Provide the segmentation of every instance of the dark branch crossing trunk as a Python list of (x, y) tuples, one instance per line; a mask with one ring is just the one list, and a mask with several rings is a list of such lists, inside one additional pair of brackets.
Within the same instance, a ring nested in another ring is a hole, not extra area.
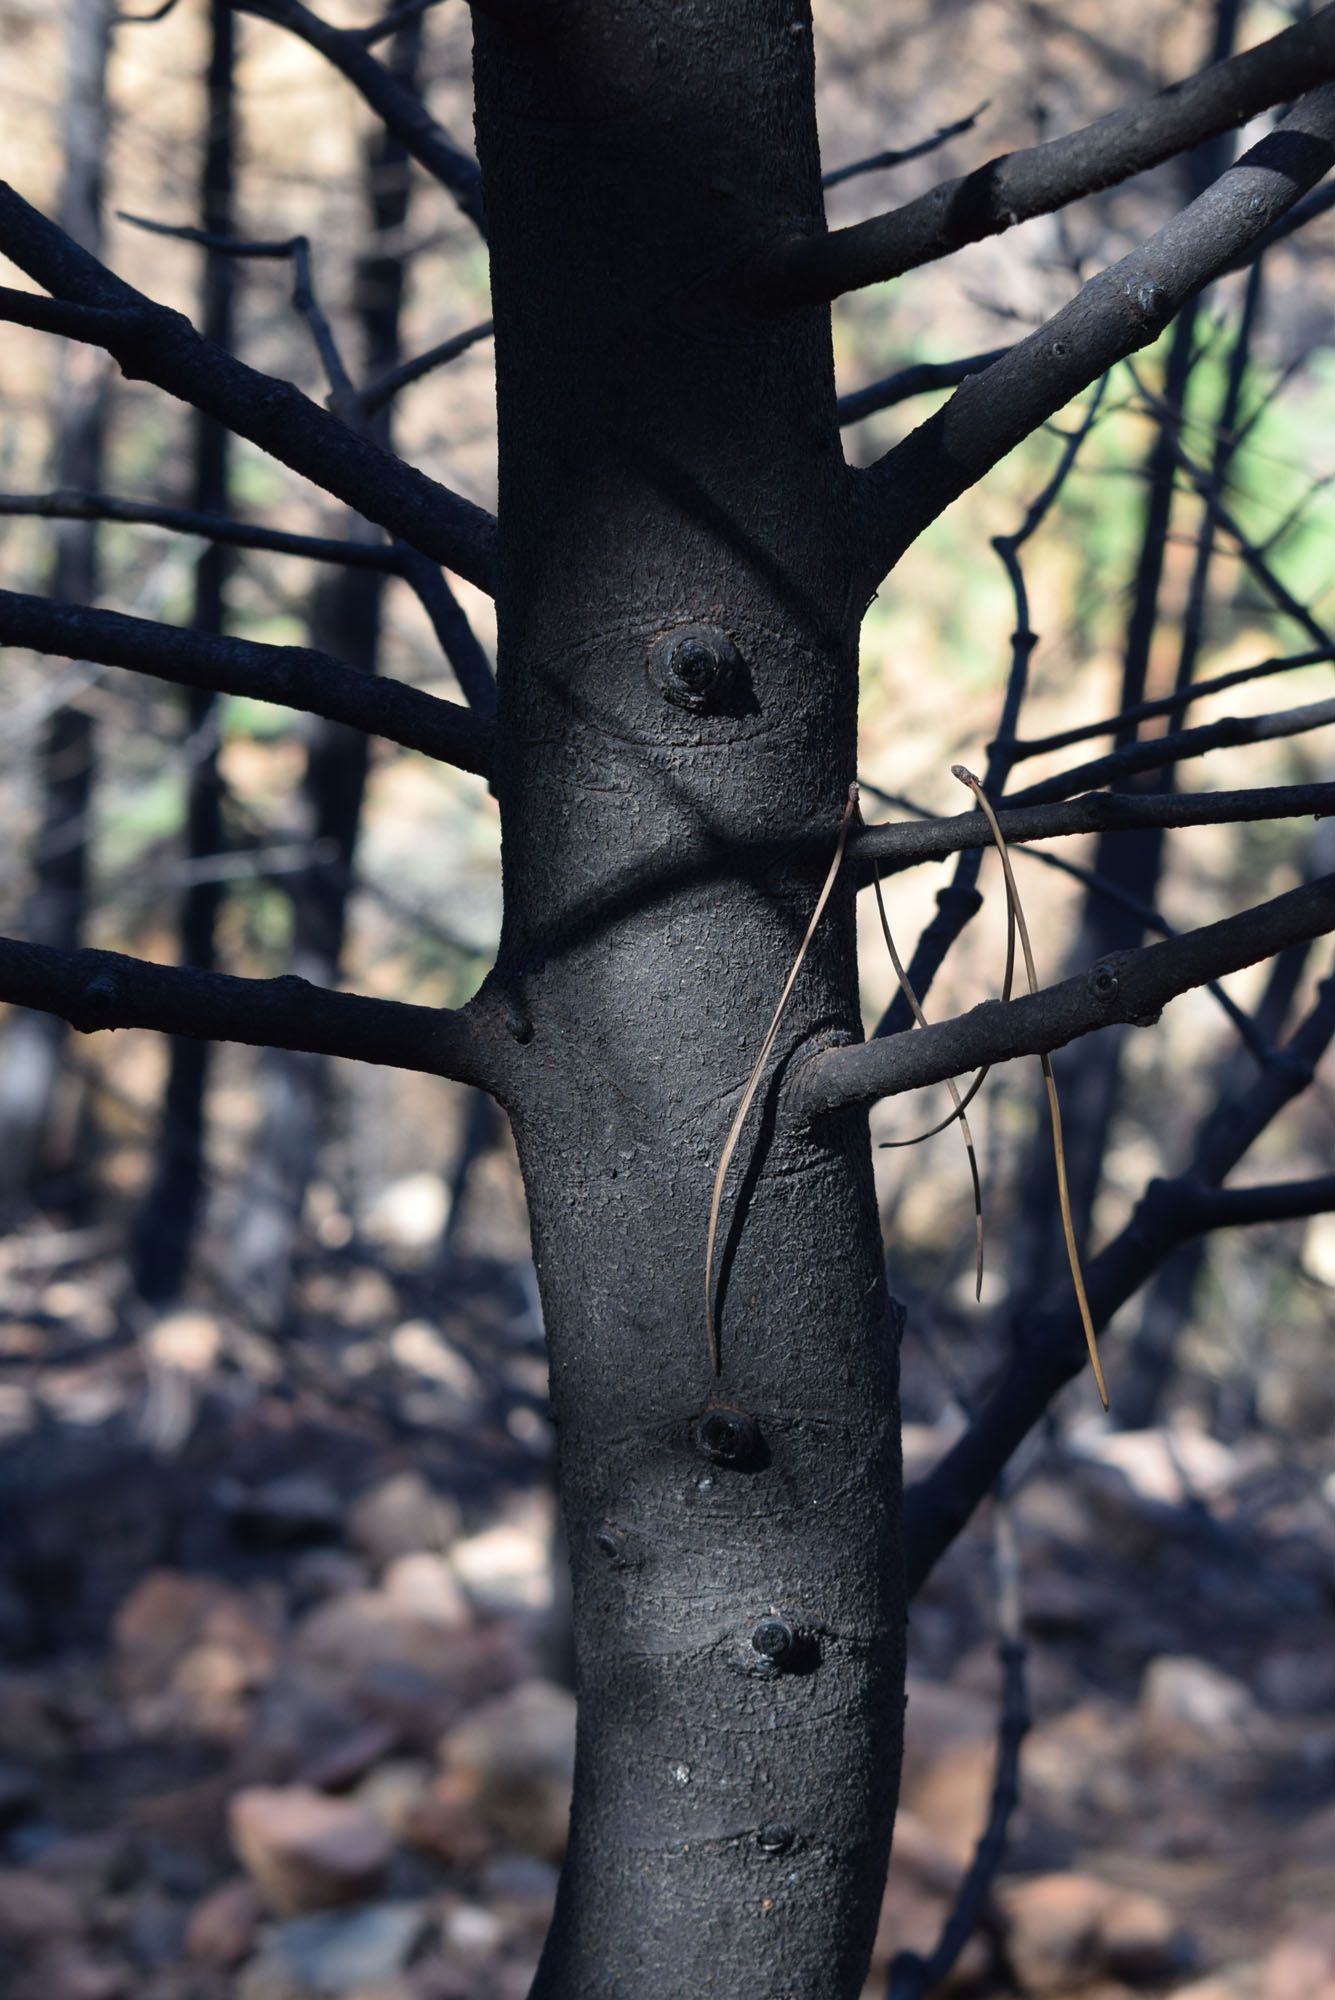
[[(150, 1302), (167, 1302), (179, 1293), (186, 1273), (205, 1179), (206, 1098), (211, 1052), (209, 1043), (178, 1036), (171, 1043), (153, 1180), (134, 1228), (134, 1279), (139, 1293)], [(236, 18), (228, 0), (212, 0), (205, 102), (206, 125), (200, 208), (202, 228), (214, 236), (229, 237), (233, 230), (236, 135), (234, 75)], [(205, 862), (222, 852), (224, 836), (218, 750), (218, 698), (210, 689), (190, 689), (184, 705), (188, 762), (184, 848), (188, 861)], [(195, 416), (192, 507), (203, 513), (227, 514), (230, 431), (214, 417), (201, 413)], [(219, 879), (193, 879), (183, 895), (180, 918), (180, 963), (210, 972), (216, 965), (216, 924), (223, 893)], [(226, 589), (233, 554), (222, 542), (207, 542), (196, 563), (192, 627), (207, 634), (222, 634), (226, 626)], [(207, 338), (229, 351), (233, 343), (235, 260), (224, 252), (204, 249), (202, 330)]]
[[(96, 747), (92, 714), (79, 700), (58, 706), (45, 725), (38, 764), (42, 803), (26, 929), (32, 940), (71, 950), (82, 940), (87, 904)], [(65, 1024), (51, 1014), (17, 1013), (7, 1026), (0, 1073), (0, 1195), (12, 1197), (32, 1192), (48, 1167), (63, 1173), (76, 1165), (73, 1130), (58, 1138), (52, 1124), (64, 1054)], [(67, 9), (63, 179), (59, 211), (61, 226), (94, 255), (101, 248), (107, 121), (106, 79), (115, 6), (112, 0), (70, 0)], [(94, 492), (101, 483), (109, 375), (105, 357), (95, 349), (69, 343), (60, 352), (55, 380), (54, 474), (58, 486)], [(64, 521), (55, 530), (50, 594), (59, 601), (86, 602), (97, 593), (97, 526), (92, 522)]]
[[(624, 10), (589, 0), (564, 9), (558, 46), (476, 21), (477, 118), (492, 255), (500, 434), (498, 778), (507, 910), (496, 980), (511, 1007), (513, 1049), (502, 1087), (523, 1163), (546, 1326), (573, 1583), (580, 1721), (570, 1850), (535, 1991), (541, 2000), (699, 1993), (857, 1994), (879, 1910), (901, 1752), (905, 1614), (898, 1525), (897, 1319), (886, 1294), (865, 1116), (840, 1112), (813, 1129), (758, 1118), (726, 1193), (717, 1380), (706, 1349), (702, 1270), (711, 1185), (728, 1126), (828, 866), (854, 765), (857, 627), (863, 604), (851, 583), (852, 481), (839, 449), (828, 311), (761, 316), (748, 302), (744, 267), (782, 227), (823, 228), (808, 10), (774, 0)], [(776, 1055), (860, 1035), (851, 886), (842, 884), (803, 968)]]

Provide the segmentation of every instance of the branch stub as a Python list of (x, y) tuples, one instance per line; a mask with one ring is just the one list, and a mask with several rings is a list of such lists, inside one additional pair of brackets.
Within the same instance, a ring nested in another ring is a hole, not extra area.
[(661, 636), (651, 645), (649, 662), (651, 678), (665, 700), (692, 713), (708, 713), (721, 707), (728, 698), (741, 661), (736, 647), (726, 633), (715, 627), (690, 623)]
[(763, 1461), (764, 1449), (761, 1434), (754, 1420), (744, 1412), (732, 1408), (717, 1407), (707, 1410), (696, 1425), (696, 1442), (701, 1452), (717, 1465), (740, 1469), (753, 1468)]

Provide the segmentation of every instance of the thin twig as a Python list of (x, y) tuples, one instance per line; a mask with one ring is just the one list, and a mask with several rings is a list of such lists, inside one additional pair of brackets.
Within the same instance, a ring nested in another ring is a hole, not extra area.
[(359, 392), (357, 399), (363, 417), (373, 416), (404, 389), (438, 368), (448, 364), (494, 332), (494, 322), (489, 319), (444, 340), (425, 352), (398, 365)]
[(1286, 655), (1279, 655), (1200, 681), (1165, 696), (1144, 700), (1109, 716), (1041, 737), (1013, 739), (1007, 746), (1015, 763), (1072, 746), (1079, 742), (1114, 733), (1130, 725), (1161, 716), (1174, 716), (1192, 703), (1246, 682), (1314, 665), (1335, 663), (1335, 646)]
[(1026, 1653), (1019, 1593), (1018, 1554), (1009, 1510), (998, 1497), (995, 1505), (994, 1524), (999, 1636), (997, 1651), (1003, 1675), (996, 1766), (987, 1823), (935, 1947), (926, 1959), (911, 1951), (898, 1954), (890, 1966), (888, 2000), (927, 2000), (941, 1988), (978, 1925), (1004, 1855), (1010, 1823), (1019, 1800), (1020, 1752), (1032, 1722), (1026, 1687)]
[[(882, 1142), (884, 1148), (909, 1146), (933, 1135), (948, 1123), (958, 1121), (968, 1160), (972, 1183), (976, 1242), (975, 1296), (981, 1301), (985, 1254), (984, 1212), (980, 1173), (965, 1102), (954, 1079), (947, 1079), (946, 1086), (953, 1108), (948, 1119), (913, 1138)], [(918, 1026), (927, 1027), (927, 1019), (901, 960), (890, 929), (878, 871), (872, 881), (882, 932), (898, 984)], [(977, 1092), (986, 1074), (984, 1069), (974, 1079), (969, 1089), (970, 1101)], [(1012, 968), (1008, 962), (1008, 978)]]
[(403, 4), (394, 7), (379, 19), (364, 29), (347, 31), (366, 48), (370, 48), (440, 4), (442, 0), (405, 0)]
[[(1131, 794), (1099, 791), (1051, 804), (1000, 809), (999, 816), (1008, 842), (1042, 840), (1073, 834), (1139, 830), (1146, 827), (1174, 828), (1335, 814), (1335, 782), (1215, 792)], [(874, 864), (884, 861), (886, 874), (969, 849), (987, 847), (992, 840), (982, 815), (973, 811), (933, 820), (864, 826), (850, 842), (850, 857), (862, 882), (869, 885)]]
[(1219, 749), (1294, 736), (1335, 723), (1335, 696), (1326, 700), (1254, 716), (1232, 716), (1156, 738), (1136, 741), (1009, 795), (1011, 807), (1045, 803), (1144, 771), (1164, 769)]
[[(992, 546), (1004, 566), (1015, 604), (1008, 675), (996, 740), (989, 748), (983, 784), (990, 795), (1000, 799), (1008, 781), (1013, 761), (1007, 742), (1016, 732), (1028, 687), (1029, 668), (1039, 640), (1031, 625), (1027, 587), (1021, 557), (1024, 548), (1046, 521), (1076, 467), (1080, 452), (1100, 417), (1109, 378), (1103, 377), (1094, 388), (1075, 430), (1066, 440), (1049, 478), (1027, 507), (1015, 531), (993, 539)], [(926, 993), (951, 948), (980, 905), (976, 889), (982, 853), (962, 853), (949, 889), (938, 898), (938, 913), (922, 933), (913, 955), (909, 974), (919, 993)], [(900, 1005), (893, 1001), (874, 1031), (874, 1037), (896, 1032), (906, 1025)]]
[(182, 507), (100, 494), (60, 492), (48, 494), (0, 494), (0, 516), (114, 522), (151, 526), (236, 547), (395, 574), (402, 570), (400, 549), (383, 543), (304, 535)]
[(983, 100), (972, 112), (952, 123), (942, 127), (926, 138), (902, 149), (882, 151), (822, 174), (822, 187), (827, 190), (860, 176), (899, 166), (933, 153), (953, 139), (970, 131), (990, 105), (990, 100)]
[(357, 393), (346, 370), (329, 321), (319, 303), (313, 283), (310, 240), (303, 234), (281, 239), (250, 239), (233, 237), (188, 225), (168, 224), (120, 209), (119, 218), (148, 232), (190, 242), (218, 254), (248, 259), (289, 261), (293, 275), (292, 304), (306, 322), (330, 386), (329, 407), (337, 414), (345, 416), (349, 407), (357, 402)]
[[(1228, 1093), (1199, 1126), (1186, 1172), (1176, 1179), (1151, 1181), (1125, 1228), (1090, 1262), (1089, 1279), (1100, 1326), (1137, 1291), (1163, 1259), (1187, 1237), (1211, 1226), (1211, 1217), (1200, 1212), (1194, 1191), (1201, 1185), (1216, 1190), (1282, 1109), (1309, 1086), (1335, 1031), (1335, 975), (1324, 980), (1311, 1011), (1285, 1045), (1282, 1060), (1253, 1078), (1243, 1093)], [(1053, 1397), (1083, 1364), (1083, 1342), (1074, 1341), (1064, 1286), (1018, 1323), (1012, 1357), (960, 1439), (929, 1474), (908, 1489), (905, 1502), (908, 1583), (911, 1597), (996, 1483), (1012, 1454), (1047, 1410)], [(1215, 1218), (1219, 1223), (1272, 1218), (1242, 1215), (1240, 1202)]]

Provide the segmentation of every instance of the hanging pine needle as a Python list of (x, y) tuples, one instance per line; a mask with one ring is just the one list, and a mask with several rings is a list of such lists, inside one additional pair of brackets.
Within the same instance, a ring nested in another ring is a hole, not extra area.
[[(1067, 1177), (1060, 1107), (1053, 1070), (1047, 1053), (1039, 1054), (1045, 1083), (1053, 1141), (1055, 1169), (1064, 1236), (1075, 1293), (1097, 1387), (1105, 1411), (1109, 1408), (1109, 1401), (1074, 1231)], [(978, 779), (964, 765), (954, 765), (951, 774), (973, 792), (987, 820), (1002, 863), (1011, 902), (1019, 928), (1030, 992), (1035, 995), (1039, 989), (1028, 929), (1015, 885), (1007, 844), (995, 814)]]
[(705, 1309), (707, 1340), (714, 1374), (720, 1373), (721, 1361), (715, 1312), (714, 1265), (724, 1183), (745, 1122), (776, 1041), (783, 1015), (817, 928), (833, 890), (842, 863), (850, 829), (858, 814), (858, 786), (854, 782), (849, 788), (846, 806), (839, 826), (836, 849), (819, 896), (727, 1136), (715, 1176), (709, 1213), (705, 1266)]

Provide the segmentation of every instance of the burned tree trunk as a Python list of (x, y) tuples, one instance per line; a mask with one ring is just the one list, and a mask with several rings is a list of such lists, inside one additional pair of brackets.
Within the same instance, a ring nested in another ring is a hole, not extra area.
[[(0, 317), (106, 345), (123, 365), (229, 423), (402, 541), (382, 553), (426, 594), (441, 563), (498, 597), (501, 696), (496, 720), (308, 649), (234, 641), (0, 592), (0, 633), (15, 643), (304, 707), (492, 778), (501, 809), (506, 904), (497, 966), (467, 1008), (452, 1010), (0, 940), (0, 994), (91, 1029), (129, 1025), (398, 1065), (487, 1089), (511, 1114), (525, 1178), (549, 1340), (563, 1513), (571, 1552), (580, 1719), (571, 1840), (536, 2000), (671, 2000), (695, 1992), (855, 2000), (878, 1913), (900, 1764), (906, 1581), (924, 1577), (1079, 1363), (1084, 1337), (1064, 1289), (1022, 1327), (1012, 1361), (942, 1465), (915, 1489), (905, 1577), (898, 1435), (898, 1315), (887, 1296), (865, 1121), (869, 1102), (1158, 1014), (1174, 997), (1332, 929), (1335, 878), (1325, 877), (1177, 938), (1118, 954), (1044, 990), (906, 1034), (861, 1041), (852, 914), (857, 881), (1001, 839), (981, 813), (845, 833), (854, 767), (857, 627), (867, 598), (928, 523), (1073, 398), (1152, 340), (1208, 283), (1265, 247), (1335, 159), (1335, 59), (1335, 8), (1081, 132), (1003, 157), (878, 217), (827, 233), (820, 200), (809, 7), (770, 0), (474, 0), (478, 129), (492, 258), (500, 436), (500, 519), (374, 446), (362, 429), (222, 351), (86, 256), (0, 184), (0, 242), (49, 295), (0, 291)], [(828, 303), (1125, 178), (1307, 91), (1213, 186), (1002, 354), (950, 372), (955, 394), (872, 466), (854, 473), (839, 452)], [(1329, 1209), (1331, 1178), (1227, 1190), (1221, 1182), (1309, 1078), (1335, 1023), (1335, 983), (1328, 982), (1276, 1064), (1203, 1122), (1183, 1173), (1150, 1185), (1128, 1226), (1091, 1264), (1088, 1289), (1098, 1325), (1190, 1234)], [(1313, 784), (1204, 795), (1069, 793), (1128, 768), (1125, 756), (1073, 767), (1002, 811), (1007, 839), (1263, 820), (1331, 810), (1335, 787)], [(370, 52), (367, 32), (335, 28), (295, 0), (233, 0), (319, 46), (475, 221), (481, 219), (478, 169)], [(357, 567), (383, 551), (287, 536), (280, 545)], [(1319, 702), (1288, 715), (1283, 734), (1330, 719)], [(707, 1294), (707, 1245), (718, 1217), (720, 1256)]]
[[(269, 1329), (283, 1324), (291, 1302), (294, 1262), (306, 1193), (316, 1165), (328, 1095), (329, 1066), (322, 1058), (302, 1051), (273, 1051), (264, 1059), (262, 1127), (242, 1195), (233, 1240), (232, 1278), (249, 1313)], [(310, 722), (301, 802), (313, 857), (293, 886), (292, 970), (300, 977), (333, 986), (340, 975), (354, 858), (369, 762), (369, 743), (364, 733), (336, 722)], [(400, 240), (409, 210), (412, 165), (404, 147), (392, 134), (378, 130), (363, 152), (364, 193), (375, 246), (356, 261), (355, 302), (366, 379), (379, 381), (400, 359), (399, 327), (406, 275)], [(385, 576), (372, 568), (336, 569), (315, 584), (310, 611), (311, 644), (369, 674), (377, 670)], [(391, 74), (410, 83), (420, 54), (421, 21), (414, 19), (395, 34), (390, 57)], [(375, 527), (353, 515), (350, 530), (357, 539), (382, 540)], [(387, 410), (373, 422), (374, 436), (387, 446), (391, 435)]]
[[(46, 725), (38, 764), (42, 803), (27, 928), (36, 941), (71, 949), (82, 940), (87, 899), (95, 745), (92, 715), (76, 700), (58, 707)], [(66, 33), (67, 76), (63, 138), (64, 172), (59, 211), (62, 225), (74, 240), (95, 253), (101, 248), (107, 117), (106, 76), (115, 8), (111, 0), (70, 0)], [(7, 1028), (0, 1074), (0, 1193), (11, 1196), (29, 1193), (40, 1171), (65, 1049), (66, 1026), (48, 1014), (18, 1013)], [(98, 350), (71, 344), (62, 349), (56, 374), (54, 469), (57, 486), (77, 492), (94, 492), (100, 483), (108, 388), (107, 360)], [(86, 603), (97, 590), (97, 527), (91, 521), (67, 520), (57, 526), (50, 588), (56, 600)], [(68, 1144), (54, 1166), (69, 1165)]]
[[(492, 249), (500, 437), (498, 778), (507, 910), (497, 973), (514, 1036), (502, 1092), (516, 1127), (550, 1347), (562, 1501), (572, 1557), (580, 1723), (571, 1847), (535, 1995), (857, 1994), (879, 1909), (899, 1767), (905, 1612), (898, 1525), (897, 1321), (886, 1292), (864, 1113), (835, 1113), (812, 1131), (758, 1115), (725, 1193), (717, 1378), (706, 1341), (703, 1264), (712, 1182), (730, 1121), (819, 891), (854, 770), (857, 628), (863, 604), (849, 585), (854, 486), (839, 449), (828, 311), (759, 314), (748, 294), (747, 266), (782, 229), (822, 229), (809, 16), (777, 0), (738, 0), (730, 7), (570, 8), (558, 46), (477, 21), (478, 132)], [(776, 1056), (860, 1035), (851, 884), (840, 886), (800, 976)]]
[[(152, 1184), (136, 1222), (133, 1247), (135, 1285), (145, 1299), (163, 1303), (179, 1293), (188, 1263), (204, 1182), (207, 1085), (211, 1052), (207, 1043), (179, 1037), (172, 1040)], [(210, 10), (210, 50), (206, 84), (206, 127), (200, 210), (204, 231), (225, 238), (232, 232), (236, 149), (234, 69), (235, 19), (227, 0), (214, 0)], [(217, 700), (212, 691), (193, 689), (185, 697), (189, 763), (186, 791), (185, 851), (189, 861), (206, 864), (222, 851), (223, 827), (217, 740)], [(230, 436), (226, 426), (202, 414), (195, 419), (193, 506), (207, 515), (227, 513)], [(180, 914), (180, 963), (208, 971), (216, 964), (215, 928), (222, 895), (221, 881), (206, 874), (186, 887)], [(209, 542), (201, 552), (195, 569), (193, 628), (217, 635), (225, 630), (225, 597), (232, 552), (219, 542)], [(209, 247), (204, 254), (202, 326), (208, 337), (227, 349), (233, 344), (234, 260), (228, 253)]]

